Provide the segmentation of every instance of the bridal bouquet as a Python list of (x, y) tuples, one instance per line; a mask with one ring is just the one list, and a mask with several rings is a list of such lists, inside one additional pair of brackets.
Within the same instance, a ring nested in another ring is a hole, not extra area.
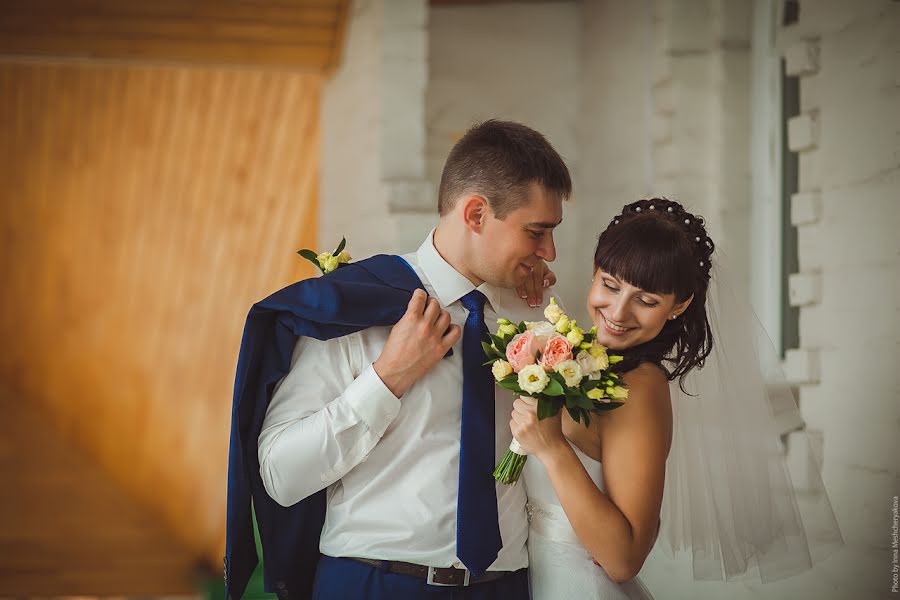
[[(499, 319), (497, 333), (490, 335), (491, 343), (483, 342), (482, 346), (489, 359), (485, 364), (491, 364), (497, 384), (518, 394), (537, 399), (537, 415), (539, 419), (554, 416), (564, 407), (575, 421), (590, 425), (590, 413), (611, 410), (622, 405), (629, 394), (619, 375), (609, 370), (610, 365), (622, 361), (622, 356), (607, 354), (606, 347), (595, 342), (596, 326), (586, 332), (565, 314), (552, 297), (544, 313), (546, 321), (513, 323), (506, 319)], [(517, 482), (527, 457), (514, 437), (508, 450), (494, 472), (494, 479), (508, 485)]]

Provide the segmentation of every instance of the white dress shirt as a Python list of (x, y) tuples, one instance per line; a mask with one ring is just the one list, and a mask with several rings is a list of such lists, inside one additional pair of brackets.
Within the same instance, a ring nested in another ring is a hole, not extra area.
[[(258, 442), (261, 479), (271, 497), (286, 507), (327, 487), (327, 511), (319, 550), (325, 555), (403, 561), (438, 567), (463, 567), (456, 555), (457, 501), (462, 395), (462, 338), (454, 345), (452, 357), (442, 359), (434, 369), (398, 400), (380, 379), (371, 364), (378, 358), (392, 328), (374, 327), (325, 342), (301, 336), (294, 350), (291, 369), (274, 392)], [(467, 312), (458, 300), (476, 287), (446, 262), (434, 248), (432, 231), (417, 252), (403, 256), (420, 278), (430, 296), (436, 297), (455, 323), (463, 328)], [(526, 547), (527, 529), (524, 486), (497, 485), (498, 510), (503, 548), (489, 570), (510, 571), (528, 566)], [(496, 319), (502, 316), (515, 321), (543, 319), (542, 308), (531, 308), (511, 290), (484, 284), (476, 288), (486, 295), (485, 320), (489, 330), (496, 331)], [(496, 462), (501, 459), (511, 440), (509, 421), (514, 394), (495, 386), (496, 426)]]

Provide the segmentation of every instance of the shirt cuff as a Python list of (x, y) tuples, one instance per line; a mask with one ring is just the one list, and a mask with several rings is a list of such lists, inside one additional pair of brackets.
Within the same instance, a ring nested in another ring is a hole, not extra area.
[(374, 431), (380, 436), (396, 417), (400, 409), (401, 402), (386, 386), (376, 372), (374, 366), (370, 364), (350, 385), (345, 391), (344, 396), (352, 410), (365, 422), (369, 429)]

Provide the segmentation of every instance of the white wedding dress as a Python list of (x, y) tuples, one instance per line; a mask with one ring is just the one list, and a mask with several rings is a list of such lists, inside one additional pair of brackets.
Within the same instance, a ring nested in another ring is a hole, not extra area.
[[(528, 499), (527, 507), (529, 523), (528, 543), (530, 583), (532, 600), (578, 599), (587, 600), (652, 600), (653, 596), (637, 577), (621, 585), (614, 582), (603, 569), (594, 563), (590, 555), (578, 539), (563, 510), (547, 473), (540, 461), (531, 456), (525, 463), (523, 477)], [(599, 489), (604, 490), (601, 463), (592, 459), (573, 446), (574, 450)]]

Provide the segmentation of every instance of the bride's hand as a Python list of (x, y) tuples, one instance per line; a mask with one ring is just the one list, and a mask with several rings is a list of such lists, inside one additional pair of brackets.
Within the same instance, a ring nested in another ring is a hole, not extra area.
[(537, 400), (529, 397), (521, 396), (514, 401), (510, 424), (513, 435), (525, 452), (544, 462), (544, 457), (553, 452), (565, 447), (567, 443), (562, 431), (561, 411), (555, 416), (539, 420), (537, 416)]
[(535, 267), (527, 278), (522, 286), (515, 288), (519, 297), (525, 299), (528, 304), (534, 308), (543, 304), (543, 290), (555, 284), (557, 280), (555, 273), (548, 267), (544, 261), (540, 261)]

